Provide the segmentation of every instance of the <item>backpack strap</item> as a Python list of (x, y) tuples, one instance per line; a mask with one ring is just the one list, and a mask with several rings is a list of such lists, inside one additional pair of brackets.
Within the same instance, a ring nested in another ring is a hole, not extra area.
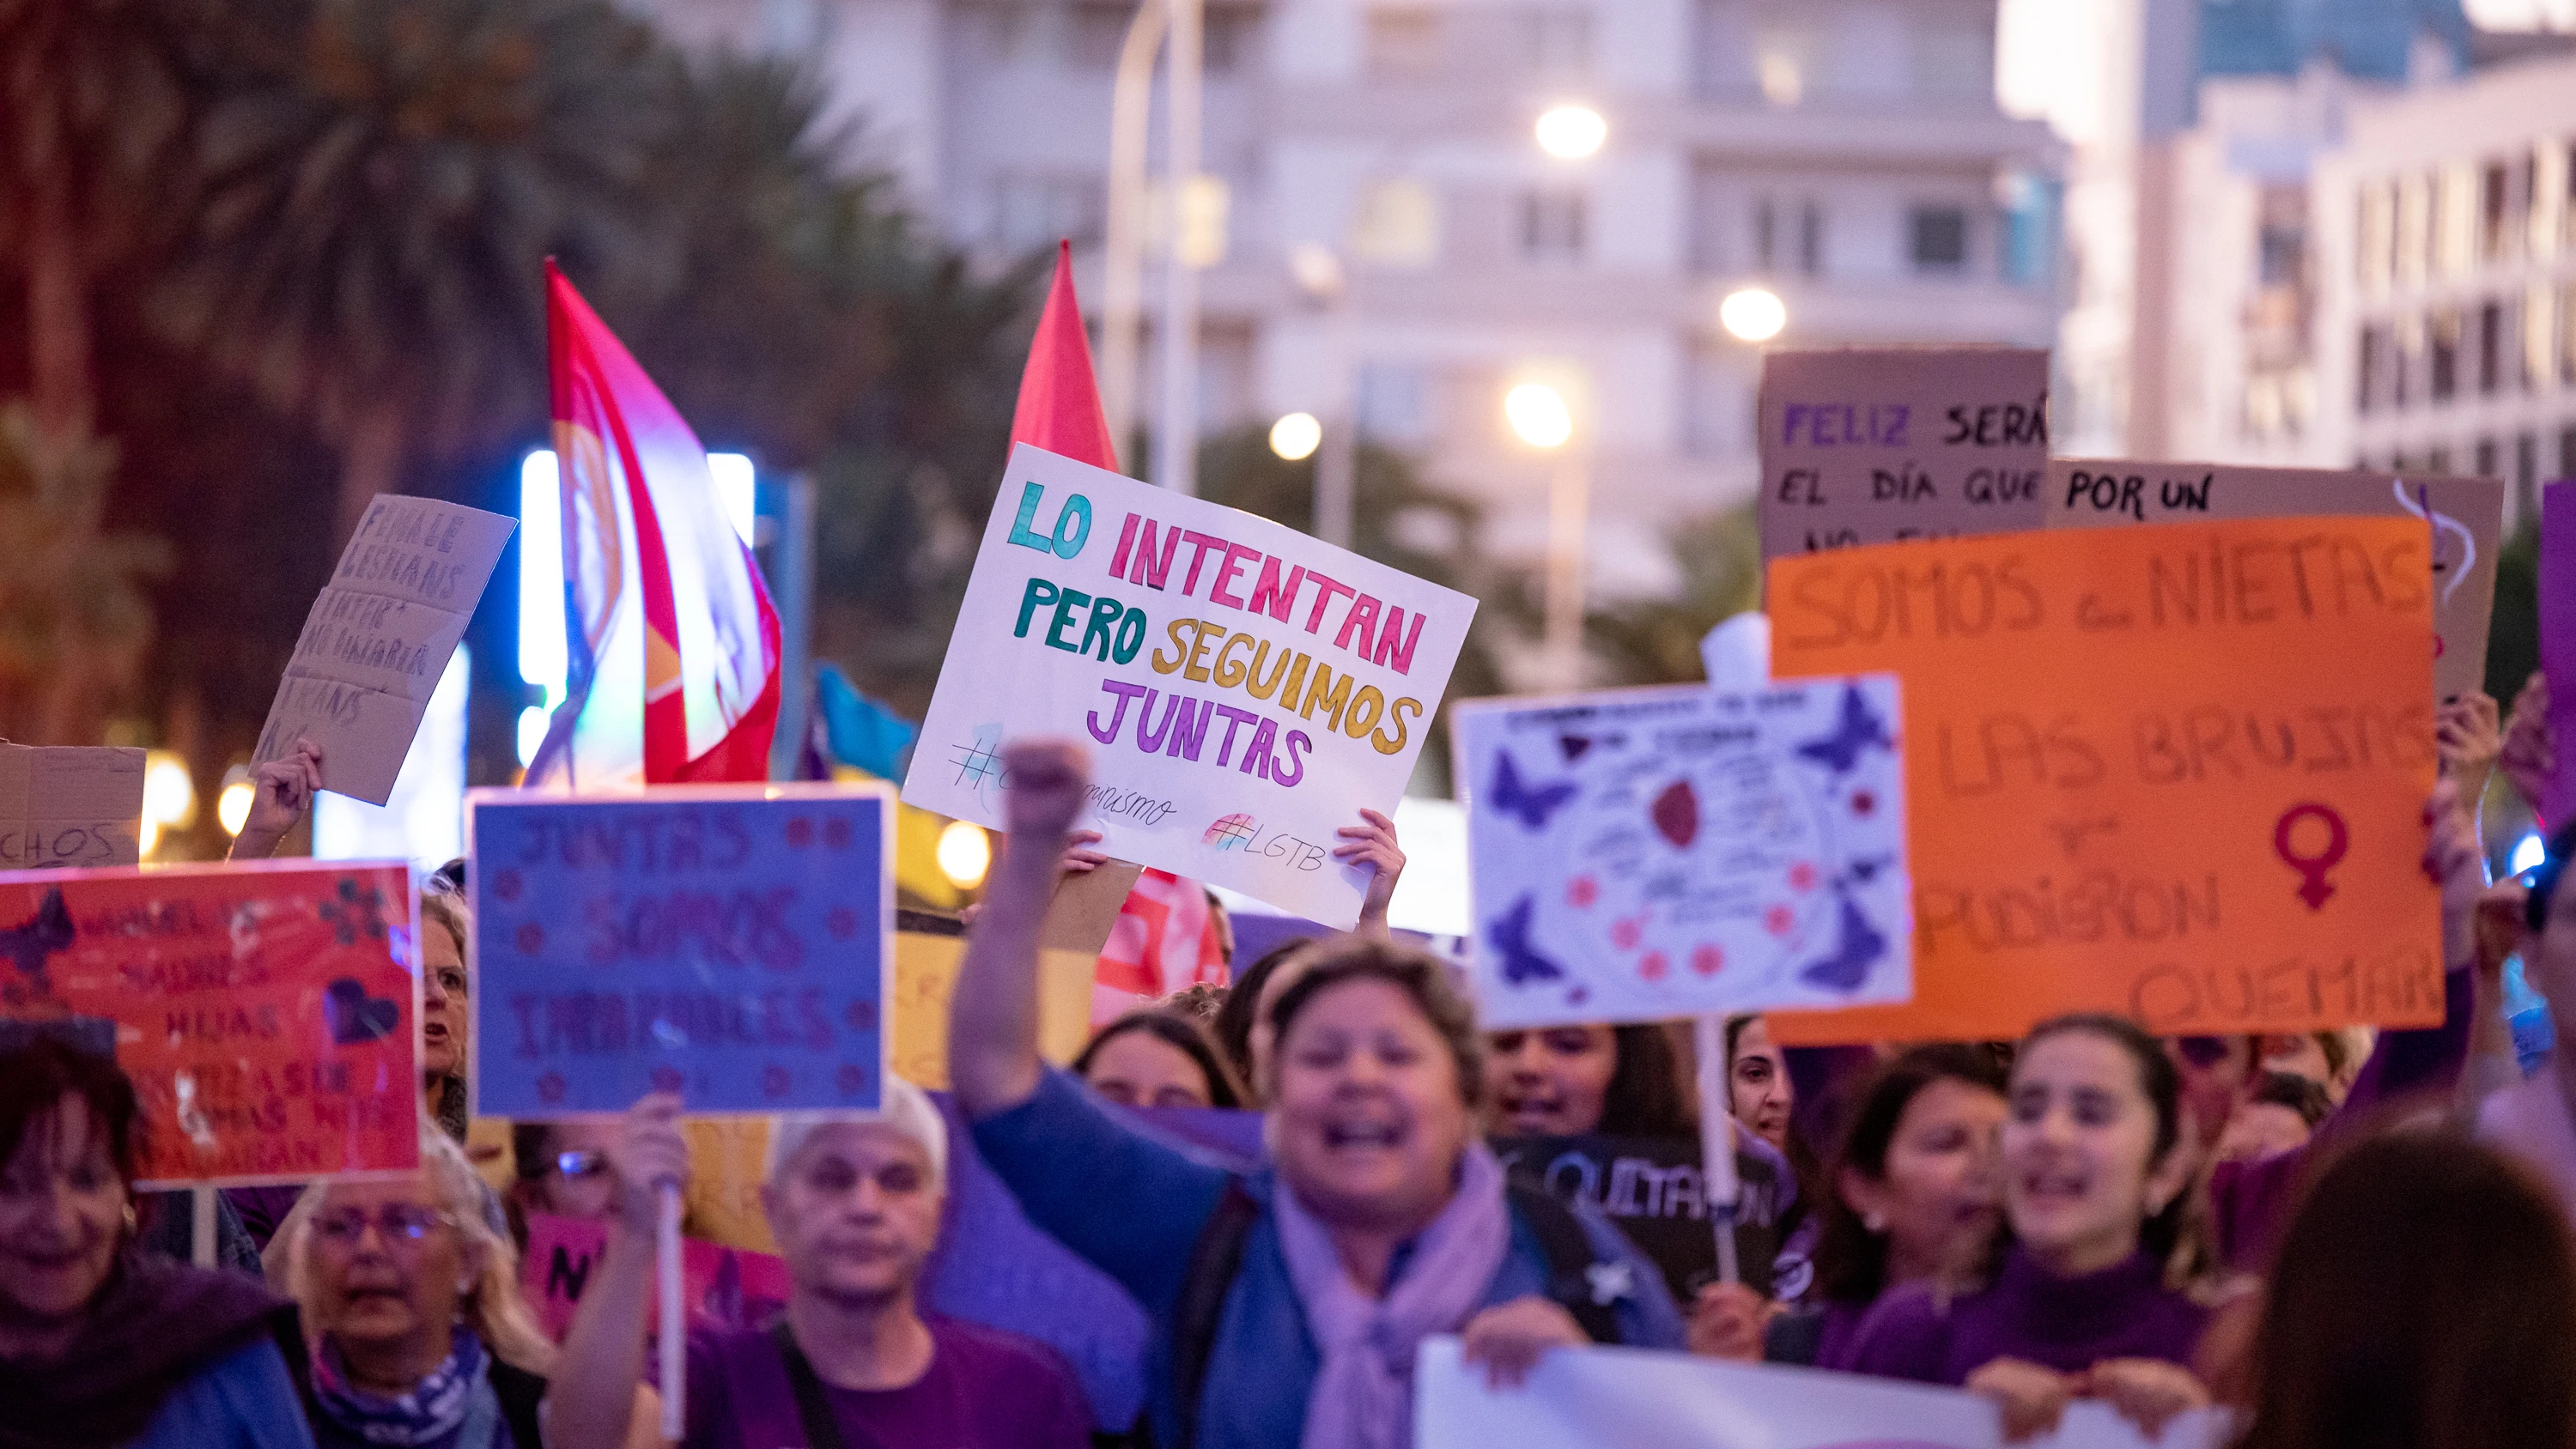
[[(1529, 1227), (1549, 1265), (1549, 1297), (1568, 1312), (1594, 1343), (1617, 1344), (1623, 1337), (1612, 1305), (1628, 1291), (1624, 1282), (1625, 1263), (1603, 1264), (1580, 1222), (1563, 1202), (1544, 1191), (1513, 1180), (1506, 1185), (1506, 1201), (1517, 1218)], [(1595, 1273), (1604, 1268), (1618, 1272)]]
[(808, 1449), (846, 1449), (845, 1441), (816, 1372), (795, 1341), (788, 1321), (783, 1317), (774, 1324), (770, 1332), (783, 1361)]
[(1240, 1270), (1246, 1243), (1261, 1208), (1238, 1176), (1229, 1176), (1214, 1210), (1195, 1242), (1175, 1305), (1172, 1335), (1172, 1376), (1180, 1436), (1176, 1449), (1195, 1449), (1201, 1399), (1225, 1301)]

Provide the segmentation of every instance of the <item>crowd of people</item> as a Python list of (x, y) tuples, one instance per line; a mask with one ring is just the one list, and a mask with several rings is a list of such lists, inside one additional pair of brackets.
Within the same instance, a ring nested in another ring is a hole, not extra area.
[[(777, 1321), (688, 1330), (681, 1443), (734, 1449), (1135, 1444), (1170, 1449), (1377, 1449), (1411, 1443), (1415, 1353), (1443, 1333), (1503, 1392), (1560, 1347), (1606, 1343), (1960, 1386), (1995, 1402), (2008, 1438), (2046, 1433), (2074, 1400), (2098, 1399), (2153, 1434), (2186, 1410), (2225, 1405), (2245, 1448), (2576, 1446), (2576, 887), (2559, 888), (2576, 825), (2562, 821), (2538, 870), (2490, 882), (2474, 818), (2492, 770), (2529, 796), (2556, 766), (2538, 679), (2504, 721), (2483, 698), (2441, 712), (2442, 779), (2424, 808), (2424, 870), (2441, 888), (2446, 1017), (2425, 1029), (2159, 1039), (2118, 1016), (2062, 1016), (2013, 1041), (1783, 1049), (1758, 1016), (1730, 1020), (1722, 1036), (1725, 1132), (1784, 1185), (1755, 1281), (1674, 1281), (1594, 1202), (1513, 1172), (1490, 1143), (1536, 1137), (1704, 1140), (1691, 1032), (1644, 1022), (1482, 1032), (1450, 964), (1385, 927), (1403, 857), (1390, 819), (1368, 812), (1338, 852), (1375, 873), (1359, 930), (1283, 945), (1206, 986), (1108, 1022), (1067, 1067), (1039, 1053), (1039, 934), (1060, 879), (1101, 863), (1081, 832), (1088, 764), (1075, 745), (1031, 740), (1007, 747), (1007, 835), (970, 928), (951, 1008), (947, 1064), (964, 1135), (920, 1088), (890, 1079), (876, 1112), (782, 1117), (761, 1131), (757, 1175), (693, 1134), (678, 1096), (650, 1095), (618, 1121), (469, 1122), (461, 1077), (473, 967), (460, 861), (423, 890), (420, 1169), (397, 1178), (224, 1193), (214, 1267), (186, 1265), (185, 1199), (133, 1191), (146, 1127), (135, 1088), (111, 1061), (39, 1032), (0, 1051), (0, 1449), (110, 1445), (570, 1449), (662, 1442), (661, 1388), (649, 1358), (660, 1193), (725, 1175), (757, 1209), (790, 1283)], [(1102, 1427), (1063, 1358), (1028, 1338), (928, 1311), (922, 1288), (961, 1151), (980, 1157), (1035, 1225), (1117, 1282), (1150, 1323), (1141, 1421)], [(559, 1343), (523, 1293), (520, 1256), (532, 1214), (598, 1222), (606, 1237)], [(273, 850), (319, 787), (319, 750), (265, 765), (236, 857)], [(1249, 1171), (1177, 1145), (1147, 1117), (1168, 1108), (1258, 1110), (1263, 1154)], [(2504, 1017), (2508, 959), (2558, 1012), (2558, 1048), (2526, 1071)]]

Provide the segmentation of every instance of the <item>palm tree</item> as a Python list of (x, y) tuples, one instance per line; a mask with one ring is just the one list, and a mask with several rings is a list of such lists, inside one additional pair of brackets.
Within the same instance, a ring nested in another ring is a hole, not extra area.
[(1759, 540), (1750, 504), (1736, 509), (1687, 519), (1668, 530), (1667, 538), (1683, 576), (1683, 586), (1674, 596), (1616, 602), (1591, 609), (1585, 622), (1588, 642), (1596, 657), (1607, 663), (1611, 683), (1639, 685), (1698, 681), (1706, 676), (1698, 645), (1708, 632), (1728, 617), (1759, 606), (1762, 574)]
[(164, 285), (157, 310), (175, 338), (255, 385), (271, 402), (307, 419), (340, 446), (339, 537), (346, 537), (373, 494), (399, 489), (407, 462), (488, 445), (542, 416), (544, 315), (540, 261), (553, 252), (575, 273), (650, 243), (635, 186), (660, 121), (671, 61), (650, 32), (597, 0), (307, 0), (270, 25), (244, 27), (229, 43), (231, 73), (197, 131), (202, 192), (185, 255)]
[(29, 742), (86, 743), (98, 740), (108, 712), (135, 693), (153, 637), (153, 610), (143, 584), (166, 570), (170, 555), (161, 540), (105, 531), (102, 519), (117, 455), (114, 446), (83, 433), (71, 437), (40, 425), (27, 403), (0, 408), (0, 557), (12, 561), (0, 574), (0, 735)]
[(93, 279), (165, 229), (173, 207), (189, 109), (175, 46), (183, 31), (178, 6), (153, 0), (0, 0), (0, 248), (16, 256), (25, 274), (34, 421), (62, 448), (80, 448), (97, 413), (89, 292)]

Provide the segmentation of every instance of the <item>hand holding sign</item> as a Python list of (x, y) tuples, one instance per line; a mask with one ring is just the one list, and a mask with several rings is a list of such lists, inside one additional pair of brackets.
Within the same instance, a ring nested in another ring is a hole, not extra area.
[(241, 831), (237, 834), (227, 858), (234, 860), (266, 859), (309, 810), (315, 793), (322, 788), (323, 749), (308, 738), (297, 736), (291, 753), (258, 766), (254, 773), (252, 803)]

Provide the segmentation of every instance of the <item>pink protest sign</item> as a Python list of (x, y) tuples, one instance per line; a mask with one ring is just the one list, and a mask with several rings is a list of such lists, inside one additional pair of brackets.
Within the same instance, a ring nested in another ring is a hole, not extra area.
[[(758, 1327), (775, 1317), (787, 1301), (789, 1280), (784, 1261), (775, 1255), (731, 1248), (693, 1238), (683, 1244), (684, 1295), (692, 1327)], [(547, 1334), (559, 1342), (568, 1331), (591, 1272), (604, 1248), (608, 1225), (602, 1221), (530, 1213), (528, 1243), (521, 1267), (522, 1288)], [(659, 1326), (658, 1304), (653, 1313), (654, 1328)]]

